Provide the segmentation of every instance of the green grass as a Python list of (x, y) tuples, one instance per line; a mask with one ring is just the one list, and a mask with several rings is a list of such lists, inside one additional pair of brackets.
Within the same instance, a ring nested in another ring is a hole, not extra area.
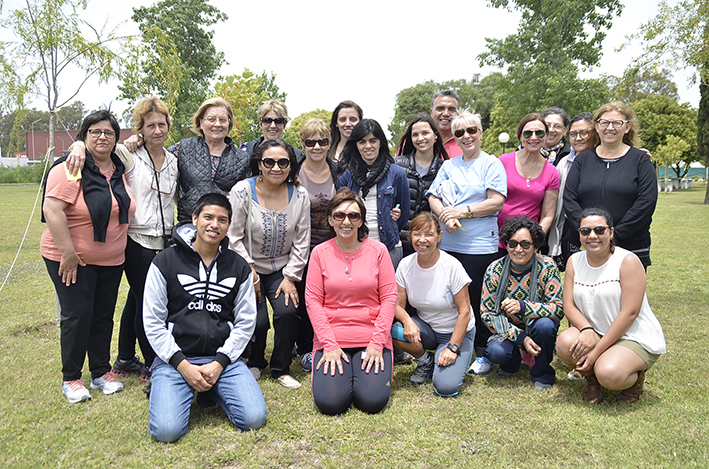
[[(69, 406), (60, 390), (61, 368), (53, 289), (38, 251), (42, 226), (36, 213), (28, 237), (8, 282), (0, 294), (0, 420), (0, 467), (196, 467), (245, 468), (249, 467), (338, 468), (590, 467), (609, 468), (642, 467), (709, 467), (709, 385), (709, 359), (709, 273), (706, 229), (709, 225), (709, 206), (702, 205), (706, 186), (699, 185), (693, 189), (661, 194), (653, 225), (652, 266), (649, 270), (648, 298), (664, 329), (669, 351), (647, 375), (644, 397), (635, 405), (618, 405), (610, 392), (601, 406), (586, 405), (580, 398), (585, 384), (566, 380), (567, 368), (556, 359), (557, 383), (550, 392), (536, 392), (524, 371), (509, 379), (468, 376), (460, 396), (448, 400), (435, 396), (430, 383), (418, 389), (407, 384), (414, 365), (395, 366), (391, 404), (379, 415), (367, 415), (354, 409), (339, 417), (324, 417), (314, 408), (308, 376), (293, 362), (294, 377), (305, 384), (300, 390), (284, 389), (267, 378), (260, 381), (270, 413), (266, 426), (257, 432), (237, 433), (221, 409), (204, 411), (193, 407), (189, 431), (178, 443), (167, 445), (154, 442), (147, 432), (147, 404), (139, 378), (125, 378), (126, 391), (109, 397), (95, 392), (90, 402)], [(18, 247), (33, 204), (37, 185), (0, 186), (0, 275), (4, 279)], [(125, 281), (118, 300), (120, 309), (126, 292)], [(112, 351), (116, 353), (118, 309)]]

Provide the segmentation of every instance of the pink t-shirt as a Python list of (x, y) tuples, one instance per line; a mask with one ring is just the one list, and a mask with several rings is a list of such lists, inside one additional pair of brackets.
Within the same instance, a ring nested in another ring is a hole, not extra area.
[(384, 348), (392, 349), (392, 341), (390, 332), (394, 317), (397, 299), (397, 286), (393, 267), (387, 248), (381, 243), (366, 237), (361, 248), (353, 253), (342, 253), (333, 238), (313, 248), (308, 269), (305, 294), (306, 307), (314, 330), (314, 351), (323, 349), (325, 353), (338, 348), (355, 348), (371, 346), (382, 352)]
[[(507, 176), (507, 196), (503, 208), (498, 215), (498, 227), (502, 227), (505, 221), (512, 216), (525, 215), (538, 222), (541, 214), (542, 204), (546, 191), (560, 190), (560, 179), (557, 169), (545, 159), (541, 174), (535, 178), (531, 179), (528, 188), (526, 179), (517, 170), (515, 160), (515, 152), (501, 155), (499, 159), (504, 165)], [(506, 247), (500, 243), (500, 247)]]
[[(119, 208), (116, 200), (112, 193), (112, 202), (111, 213), (107, 230), (105, 243), (93, 242), (94, 234), (93, 225), (88, 208), (84, 199), (81, 185), (79, 180), (69, 181), (66, 176), (65, 163), (54, 167), (49, 174), (47, 180), (45, 197), (53, 197), (69, 204), (64, 211), (75, 251), (81, 260), (87, 264), (106, 266), (113, 266), (122, 264), (125, 259), (125, 250), (129, 223), (119, 224)], [(54, 242), (47, 226), (42, 236), (40, 246), (40, 252), (43, 257), (57, 262), (61, 262), (61, 255)], [(131, 200), (129, 212), (129, 221), (134, 216), (136, 209), (135, 203)], [(101, 171), (109, 182), (114, 171)]]
[(449, 158), (453, 158), (459, 156), (463, 154), (454, 137), (449, 138), (443, 145), (446, 150), (448, 154)]

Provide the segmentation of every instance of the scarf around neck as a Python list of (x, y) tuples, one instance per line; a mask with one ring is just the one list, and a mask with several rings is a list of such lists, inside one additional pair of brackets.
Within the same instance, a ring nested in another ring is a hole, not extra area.
[[(497, 333), (503, 333), (510, 329), (510, 324), (505, 314), (501, 309), (501, 304), (507, 296), (512, 261), (508, 255), (504, 259), (503, 267), (497, 288), (497, 292), (495, 300), (495, 308), (494, 313), (491, 317), (494, 327)], [(527, 301), (534, 303), (538, 301), (538, 265), (537, 254), (532, 255), (531, 266), (531, 276)]]
[(365, 199), (371, 188), (374, 186), (386, 176), (392, 162), (387, 156), (380, 155), (371, 166), (368, 166), (361, 157), (354, 158), (350, 167), (354, 181), (360, 188), (362, 194), (362, 198)]

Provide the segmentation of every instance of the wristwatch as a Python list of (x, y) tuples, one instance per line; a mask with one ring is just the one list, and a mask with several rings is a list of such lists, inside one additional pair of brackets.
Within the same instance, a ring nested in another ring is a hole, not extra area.
[(447, 346), (447, 348), (456, 354), (460, 354), (459, 346), (453, 343), (448, 343)]
[(473, 214), (471, 210), (469, 205), (467, 206), (466, 207), (468, 212), (466, 216), (468, 219), (472, 219), (473, 218)]

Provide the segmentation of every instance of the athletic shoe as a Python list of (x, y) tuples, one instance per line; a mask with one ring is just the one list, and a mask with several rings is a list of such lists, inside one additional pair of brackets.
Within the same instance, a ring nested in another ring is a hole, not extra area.
[(249, 370), (257, 381), (261, 378), (261, 369), (260, 369), (257, 367), (249, 367)]
[(404, 364), (408, 363), (413, 359), (412, 355), (396, 347), (394, 347), (394, 363), (397, 364)]
[(107, 372), (102, 376), (96, 379), (92, 379), (90, 387), (94, 390), (101, 389), (105, 395), (109, 395), (123, 390), (124, 388), (123, 384), (116, 379), (113, 372)]
[(201, 408), (213, 408), (217, 406), (217, 402), (214, 398), (213, 389), (208, 390), (210, 391), (200, 392), (197, 393), (196, 401), (197, 405)]
[(410, 378), (410, 382), (415, 385), (422, 385), (426, 383), (430, 378), (434, 367), (434, 361), (432, 358), (429, 363), (426, 364), (417, 362), (417, 367), (414, 373)]
[(300, 383), (289, 375), (286, 374), (278, 378), (277, 377), (277, 382), (283, 386), (287, 388), (299, 388), (301, 387), (301, 383)]
[(308, 352), (300, 356), (300, 358), (301, 364), (305, 372), (311, 372), (312, 370), (312, 352)]
[(515, 375), (515, 373), (503, 370), (504, 369), (500, 368), (497, 373), (498, 376), (503, 377), (505, 378), (510, 377)]
[(79, 379), (75, 380), (65, 381), (62, 384), (63, 392), (71, 404), (78, 403), (86, 400), (90, 400), (91, 396), (89, 390), (85, 387), (83, 382)]
[(533, 355), (529, 353), (524, 350), (520, 350), (522, 361), (524, 363), (530, 367), (530, 368), (534, 367), (534, 366), (536, 362), (536, 357)]
[(569, 380), (580, 381), (584, 380), (585, 378), (582, 374), (575, 369), (573, 369), (567, 375)]
[(150, 372), (147, 367), (134, 356), (134, 357), (127, 361), (122, 361), (118, 358), (114, 363), (112, 370), (115, 375), (126, 376), (130, 374), (138, 375), (142, 379), (146, 381), (150, 379)]
[(551, 389), (552, 385), (539, 382), (534, 382), (534, 389), (537, 390), (547, 390)]
[(483, 357), (477, 357), (476, 359), (470, 367), (468, 371), (469, 373), (473, 373), (479, 375), (487, 375), (491, 370), (494, 366), (487, 358)]

